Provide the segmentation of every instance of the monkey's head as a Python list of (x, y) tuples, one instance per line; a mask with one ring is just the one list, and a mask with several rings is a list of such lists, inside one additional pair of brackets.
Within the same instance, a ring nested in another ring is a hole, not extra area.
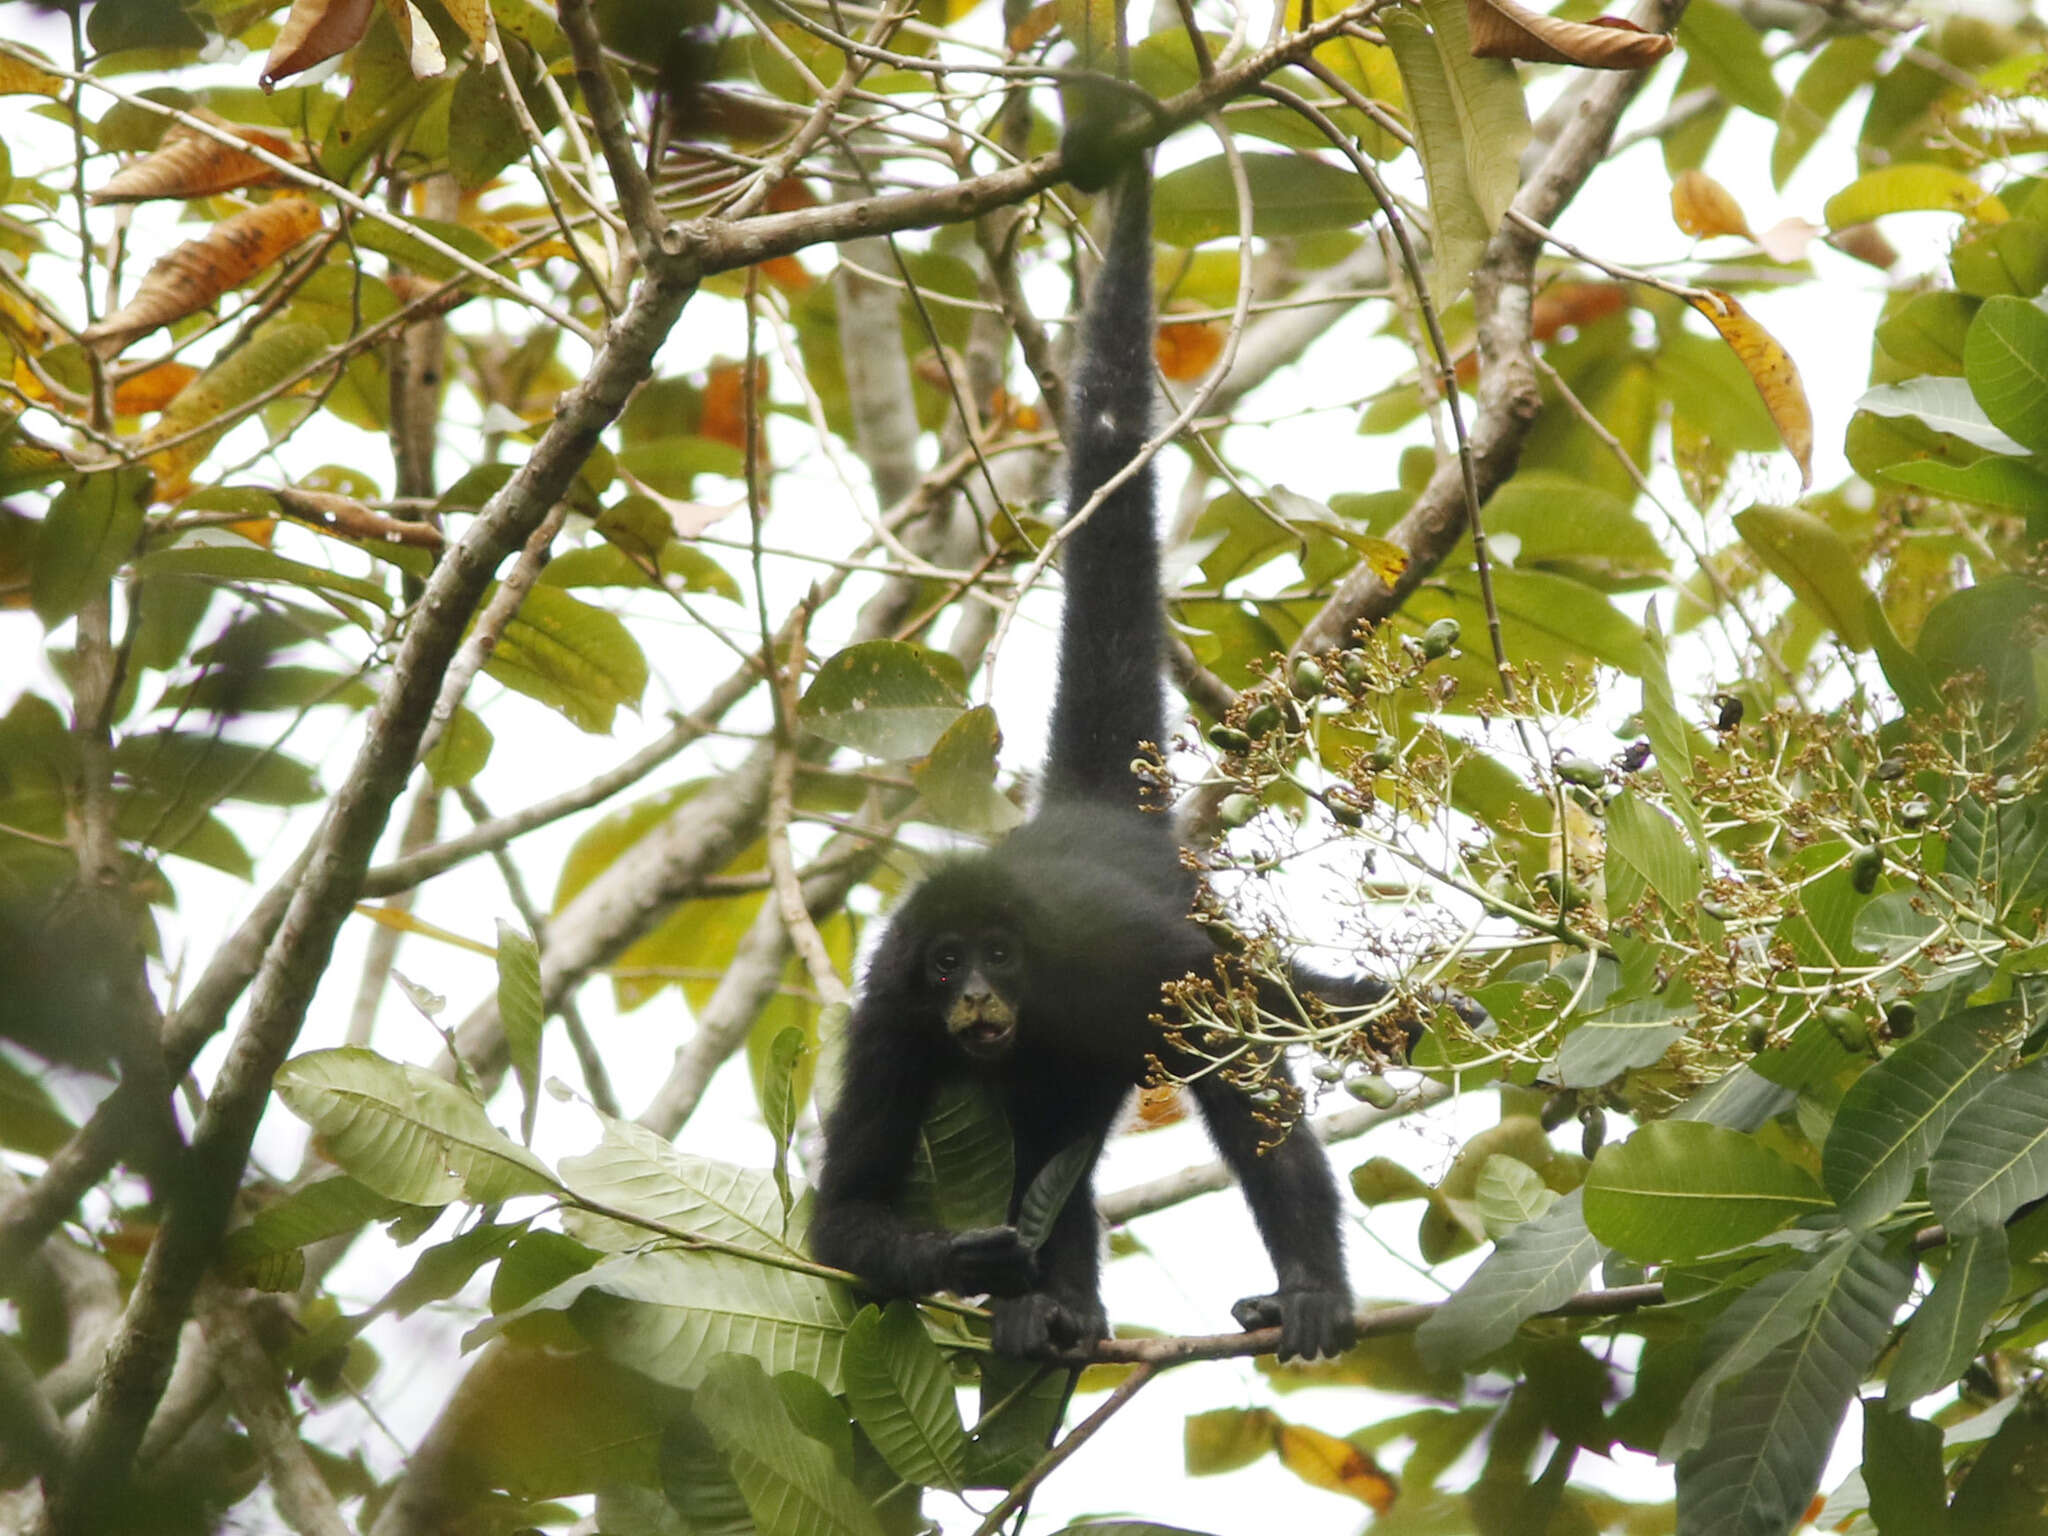
[(966, 1054), (979, 1059), (997, 1059), (1007, 1054), (1016, 1041), (1019, 1018), (1019, 990), (1022, 978), (1021, 944), (1003, 927), (988, 927), (969, 932), (945, 931), (936, 934), (925, 948), (925, 983), (940, 1000), (942, 1016), (949, 1036)]

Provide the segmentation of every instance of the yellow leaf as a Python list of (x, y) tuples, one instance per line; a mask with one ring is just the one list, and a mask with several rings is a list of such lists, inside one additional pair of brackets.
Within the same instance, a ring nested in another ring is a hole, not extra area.
[(1801, 469), (1803, 487), (1810, 486), (1813, 431), (1811, 410), (1796, 366), (1785, 349), (1728, 294), (1710, 289), (1691, 303), (1714, 324), (1751, 376), (1786, 447)]
[(61, 96), (66, 84), (61, 78), (42, 69), (31, 61), (10, 55), (0, 55), (0, 94), (37, 94), (52, 97)]
[(1696, 237), (1723, 235), (1750, 235), (1750, 229), (1737, 199), (1720, 183), (1700, 170), (1688, 169), (1681, 173), (1672, 187), (1671, 198), (1674, 221), (1683, 233)]
[(496, 45), (491, 36), (489, 26), (489, 6), (486, 0), (440, 0), (441, 8), (454, 20), (471, 42), (480, 60), (486, 65), (495, 64), (498, 56)]
[(2002, 223), (2010, 216), (2002, 203), (1962, 172), (1936, 163), (1910, 162), (1883, 167), (1865, 174), (1828, 199), (1824, 210), (1829, 229), (1838, 230), (1890, 213), (1909, 211), (1934, 211), (1960, 213), (1984, 224)]
[(1382, 1515), (1392, 1506), (1397, 1490), (1393, 1481), (1370, 1456), (1349, 1442), (1308, 1426), (1282, 1424), (1277, 1431), (1276, 1444), (1280, 1460), (1296, 1475), (1313, 1486), (1354, 1497)]

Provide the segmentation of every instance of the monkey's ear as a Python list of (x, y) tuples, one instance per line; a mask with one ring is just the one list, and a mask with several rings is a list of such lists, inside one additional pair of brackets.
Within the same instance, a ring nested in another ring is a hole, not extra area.
[(1060, 143), (1067, 180), (1080, 191), (1091, 194), (1104, 190), (1145, 151), (1129, 142), (1148, 120), (1149, 99), (1136, 87), (1106, 75), (1090, 75), (1063, 85), (1060, 94), (1067, 124)]

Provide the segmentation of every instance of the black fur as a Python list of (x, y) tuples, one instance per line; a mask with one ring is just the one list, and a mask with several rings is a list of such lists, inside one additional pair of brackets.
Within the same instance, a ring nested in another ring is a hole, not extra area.
[[(1153, 1057), (1187, 1070), (1200, 1064), (1173, 1051), (1156, 1023), (1165, 983), (1211, 968), (1216, 949), (1189, 917), (1194, 888), (1165, 817), (1143, 810), (1131, 760), (1164, 737), (1163, 634), (1153, 472), (1148, 465), (1121, 484), (1068, 540), (1059, 674), (1042, 802), (1032, 818), (995, 849), (949, 861), (904, 899), (878, 941), (850, 1022), (842, 1088), (830, 1117), (810, 1243), (819, 1260), (858, 1273), (875, 1293), (897, 1297), (941, 1290), (994, 1296), (994, 1348), (1025, 1357), (1090, 1346), (1107, 1331), (1099, 1294), (1099, 1235), (1090, 1174), (1080, 1181), (1036, 1255), (1010, 1225), (960, 1233), (914, 1229), (895, 1210), (923, 1116), (947, 1074), (982, 1074), (1000, 1090), (1015, 1140), (1016, 1177), (1009, 1218), (1044, 1163), (1086, 1136), (1099, 1143)], [(1336, 1353), (1354, 1337), (1335, 1185), (1320, 1145), (1300, 1122), (1276, 1143), (1244, 1093), (1213, 1072), (1196, 1078), (1192, 1089), (1214, 1141), (1239, 1178), (1277, 1272), (1278, 1291), (1237, 1304), (1243, 1326), (1280, 1326), (1282, 1358)], [(1071, 505), (1077, 509), (1133, 459), (1152, 427), (1150, 174), (1142, 164), (1121, 175), (1107, 257), (1090, 299), (1070, 410)], [(987, 1017), (979, 1011), (992, 993), (1015, 1007)], [(1346, 985), (1300, 973), (1342, 1002)], [(984, 975), (988, 953), (1000, 956), (1001, 975)]]

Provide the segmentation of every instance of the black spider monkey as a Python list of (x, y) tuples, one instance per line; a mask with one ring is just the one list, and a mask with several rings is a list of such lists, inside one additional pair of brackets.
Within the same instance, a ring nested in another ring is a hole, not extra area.
[[(994, 1296), (993, 1349), (1017, 1357), (1087, 1349), (1106, 1333), (1091, 1168), (1080, 1177), (1035, 1255), (1013, 1224), (958, 1232), (914, 1228), (896, 1210), (922, 1121), (942, 1080), (978, 1075), (999, 1091), (1016, 1146), (1011, 1221), (1033, 1179), (1051, 1158), (1084, 1141), (1098, 1148), (1152, 1059), (1188, 1074), (1211, 1136), (1239, 1179), (1277, 1272), (1277, 1291), (1237, 1302), (1233, 1314), (1243, 1327), (1279, 1326), (1281, 1358), (1335, 1355), (1355, 1339), (1335, 1183), (1322, 1147), (1299, 1119), (1278, 1139), (1244, 1091), (1171, 1042), (1157, 1023), (1165, 983), (1213, 968), (1217, 945), (1189, 916), (1197, 888), (1165, 817), (1144, 810), (1132, 760), (1167, 734), (1161, 680), (1164, 638), (1153, 472), (1148, 464), (1114, 490), (1068, 540), (1059, 668), (1042, 797), (1033, 816), (996, 848), (946, 861), (899, 904), (875, 946), (849, 1025), (841, 1091), (825, 1125), (825, 1155), (810, 1243), (820, 1261), (857, 1273), (875, 1295), (906, 1296), (941, 1290)], [(1070, 504), (1078, 508), (1137, 456), (1153, 425), (1150, 170), (1142, 154), (1089, 162), (1115, 177), (1113, 231), (1087, 308), (1069, 412)], [(1339, 980), (1296, 967), (1292, 981), (1341, 1006), (1377, 1002), (1389, 989), (1376, 979)]]

